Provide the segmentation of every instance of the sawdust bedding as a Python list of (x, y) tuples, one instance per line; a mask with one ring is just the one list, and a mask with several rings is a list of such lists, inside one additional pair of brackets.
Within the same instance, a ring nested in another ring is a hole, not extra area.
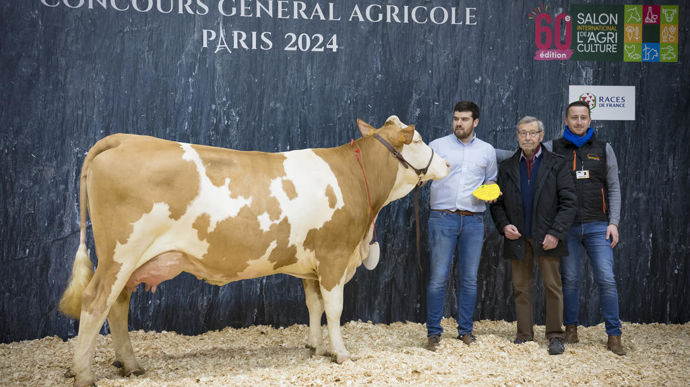
[[(543, 326), (535, 327), (536, 342), (514, 345), (515, 324), (503, 321), (482, 321), (475, 323), (476, 342), (469, 347), (457, 340), (454, 319), (443, 319), (444, 333), (438, 352), (425, 351), (426, 333), (424, 325), (416, 323), (375, 324), (351, 321), (342, 327), (345, 343), (355, 359), (339, 365), (326, 356), (314, 356), (304, 345), (308, 329), (304, 324), (283, 328), (258, 326), (242, 329), (228, 328), (195, 336), (185, 336), (170, 332), (131, 331), (130, 335), (136, 354), (146, 373), (141, 376), (121, 377), (111, 364), (114, 358), (109, 336), (99, 336), (93, 366), (98, 386), (186, 386), (193, 385), (236, 386), (275, 385), (462, 385), (632, 385), (636, 386), (663, 385), (690, 385), (690, 323), (679, 325), (623, 323), (623, 341), (629, 355), (620, 357), (606, 350), (604, 325), (579, 329), (580, 343), (566, 346), (566, 352), (559, 356), (548, 356)], [(71, 362), (74, 339), (65, 342), (55, 336), (41, 339), (0, 345), (0, 386), (70, 386), (73, 380), (63, 377)]]

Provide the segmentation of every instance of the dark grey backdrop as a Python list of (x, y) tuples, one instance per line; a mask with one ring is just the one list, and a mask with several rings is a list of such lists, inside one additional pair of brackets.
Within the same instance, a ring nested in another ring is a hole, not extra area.
[[(513, 124), (524, 114), (537, 115), (547, 124), (546, 139), (558, 137), (569, 84), (635, 85), (637, 120), (594, 122), (598, 135), (612, 143), (620, 164), (623, 199), (621, 241), (614, 254), (623, 321), (680, 323), (690, 320), (688, 204), (686, 193), (690, 187), (688, 46), (688, 1), (645, 2), (656, 4), (680, 4), (680, 59), (679, 63), (534, 62), (534, 22), (526, 17), (541, 1), (421, 1), (425, 6), (477, 7), (477, 26), (466, 26), (307, 21), (263, 18), (222, 18), (212, 10), (205, 16), (128, 12), (86, 8), (46, 7), (37, 0), (0, 2), (0, 146), (2, 178), (0, 194), (0, 342), (39, 338), (48, 335), (75, 336), (78, 323), (58, 313), (55, 306), (69, 277), (78, 239), (78, 177), (84, 154), (97, 139), (115, 132), (143, 133), (169, 139), (247, 150), (275, 151), (340, 145), (356, 135), (356, 117), (380, 126), (387, 116), (397, 113), (405, 123), (414, 123), (427, 141), (449, 133), (453, 104), (460, 99), (473, 99), (483, 108), (477, 135), (499, 148), (515, 148)], [(215, 287), (184, 274), (160, 286), (156, 294), (137, 292), (131, 302), (130, 329), (171, 330), (189, 335), (233, 325), (307, 323), (301, 280), (281, 275)], [(359, 319), (380, 323), (405, 320), (424, 321), (425, 298), (415, 257), (413, 200), (411, 195), (386, 207), (376, 224), (382, 247), (382, 261), (372, 273), (361, 268), (346, 288), (343, 321)], [(509, 269), (499, 255), (501, 242), (487, 215), (487, 232), (481, 266), (476, 319), (514, 319)], [(234, 51), (230, 54), (202, 48), (202, 29), (217, 29), (221, 22), (226, 30), (271, 31), (274, 47), (267, 51)], [(282, 51), (284, 33), (338, 34), (339, 52), (307, 53)], [(587, 325), (600, 323), (597, 291), (590, 274), (583, 279), (580, 320)], [(547, 1), (551, 15), (568, 11), (569, 1)], [(426, 233), (428, 190), (422, 189), (422, 233)], [(375, 1), (336, 2), (342, 15), (356, 3), (363, 7)], [(542, 289), (538, 289), (537, 314), (543, 314)], [(582, 1), (575, 4), (634, 3), (619, 1)], [(428, 247), (423, 237), (423, 266), (426, 271)], [(451, 291), (446, 313), (456, 311)], [(204, 1), (213, 8), (217, 0)]]

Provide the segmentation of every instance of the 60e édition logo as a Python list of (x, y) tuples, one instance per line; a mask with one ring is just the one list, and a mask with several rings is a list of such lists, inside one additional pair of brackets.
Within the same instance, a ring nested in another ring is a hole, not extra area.
[[(538, 49), (535, 54), (534, 60), (569, 60), (573, 52), (571, 48), (571, 25), (572, 21), (570, 15), (563, 13), (556, 15), (555, 20), (549, 14), (541, 13), (535, 17), (535, 43)], [(556, 49), (551, 49), (554, 44)], [(560, 37), (564, 35), (563, 41)]]

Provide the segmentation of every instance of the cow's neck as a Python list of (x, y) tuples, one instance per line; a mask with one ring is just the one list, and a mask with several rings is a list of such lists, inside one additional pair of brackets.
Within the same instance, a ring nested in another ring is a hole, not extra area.
[[(373, 136), (368, 136), (355, 141), (355, 148), (359, 147), (361, 164), (364, 170), (368, 183), (371, 200), (371, 205), (375, 213), (378, 213), (387, 203), (405, 195), (410, 190), (399, 196), (400, 190), (398, 186), (401, 179), (402, 169), (400, 162), (377, 140)], [(362, 173), (359, 167), (357, 172)], [(353, 161), (357, 162), (353, 155)]]

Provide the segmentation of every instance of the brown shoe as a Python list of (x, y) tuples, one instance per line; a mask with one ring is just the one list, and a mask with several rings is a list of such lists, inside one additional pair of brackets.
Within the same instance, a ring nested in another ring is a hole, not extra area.
[(467, 334), (463, 335), (457, 336), (459, 337), (457, 338), (467, 345), (469, 345), (474, 342), (476, 341), (476, 337), (474, 335), (470, 334)]
[(608, 336), (607, 349), (620, 356), (626, 355), (626, 352), (623, 347), (621, 341), (621, 336)]
[(565, 337), (564, 342), (568, 344), (578, 343), (579, 341), (578, 335), (577, 332), (577, 326), (575, 325), (567, 325), (566, 328), (565, 333)]
[(430, 335), (427, 342), (426, 349), (430, 351), (436, 351), (437, 348), (440, 342), (440, 335)]

